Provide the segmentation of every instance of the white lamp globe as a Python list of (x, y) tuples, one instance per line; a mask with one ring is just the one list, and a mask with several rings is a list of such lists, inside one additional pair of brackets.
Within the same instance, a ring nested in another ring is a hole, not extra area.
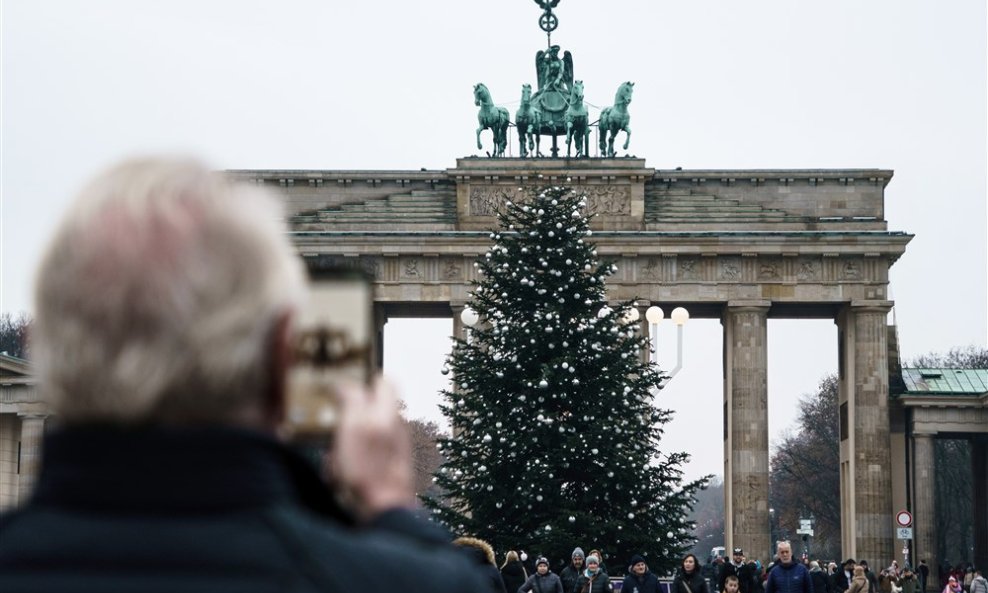
[(473, 327), (479, 320), (479, 316), (473, 309), (469, 307), (465, 307), (461, 313), (460, 318), (464, 325), (468, 327)]
[(609, 306), (605, 305), (604, 306), (600, 308), (597, 314), (598, 318), (603, 318), (607, 316), (611, 312), (611, 308)]
[(689, 318), (689, 313), (685, 308), (681, 307), (677, 307), (672, 311), (671, 316), (672, 321), (677, 325), (684, 325)]
[(623, 314), (623, 319), (624, 323), (629, 324), (637, 322), (640, 317), (639, 310), (635, 307), (631, 307)]
[(663, 319), (664, 317), (664, 312), (660, 307), (656, 306), (650, 306), (646, 311), (646, 318), (650, 324), (658, 325)]

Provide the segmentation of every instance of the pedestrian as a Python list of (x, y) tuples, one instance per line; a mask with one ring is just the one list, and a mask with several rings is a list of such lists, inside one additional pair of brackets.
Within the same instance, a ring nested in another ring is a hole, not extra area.
[(765, 588), (765, 593), (814, 593), (808, 569), (801, 562), (797, 562), (793, 559), (791, 545), (787, 540), (777, 543), (777, 551), (779, 560), (769, 573)]
[(587, 566), (578, 579), (573, 593), (595, 593), (612, 592), (613, 590), (608, 574), (600, 568), (600, 559), (593, 552), (585, 558)]
[(854, 576), (854, 570), (857, 565), (854, 559), (848, 558), (843, 563), (840, 571), (836, 574), (834, 579), (835, 593), (846, 593), (851, 585), (851, 582)]
[(506, 593), (505, 585), (495, 562), (495, 553), (489, 543), (478, 538), (470, 537), (459, 537), (453, 541), (453, 544), (462, 548), (471, 556), (483, 577), (489, 586), (489, 590), (500, 593)]
[(528, 577), (528, 575), (516, 551), (512, 550), (505, 555), (505, 561), (500, 570), (505, 589), (509, 593), (515, 593), (520, 586), (524, 584)]
[(870, 590), (876, 593), (879, 591), (879, 584), (877, 578), (874, 573), (870, 569), (867, 560), (860, 560), (859, 564), (863, 567), (865, 575), (869, 582)]
[(585, 558), (584, 552), (580, 547), (576, 547), (571, 554), (571, 563), (564, 568), (559, 575), (566, 593), (572, 593), (575, 589), (576, 583), (585, 568), (584, 564)]
[(623, 593), (659, 593), (659, 582), (656, 575), (650, 572), (643, 556), (635, 554), (629, 561), (630, 570), (629, 574), (625, 577), (620, 590)]
[(948, 581), (942, 593), (961, 593), (963, 589), (955, 576), (952, 575), (948, 577)]
[(917, 593), (917, 589), (918, 583), (915, 574), (907, 563), (903, 568), (902, 572), (902, 576), (899, 583), (902, 591), (902, 593)]
[(724, 582), (724, 587), (720, 593), (738, 593), (740, 589), (740, 583), (738, 578), (734, 575), (729, 575)]
[(821, 568), (818, 561), (812, 561), (810, 564), (810, 576), (813, 589), (813, 593), (831, 593), (830, 580), (825, 572)]
[(43, 256), (36, 277), (32, 349), (37, 388), (59, 423), (44, 435), (44, 454), (36, 486), (27, 504), (0, 518), (0, 591), (212, 591), (296, 592), (405, 591), (484, 592), (486, 585), (446, 533), (416, 514), (410, 446), (393, 390), (382, 382), (373, 387), (336, 385), (338, 418), (326, 464), (332, 468), (336, 492), (329, 490), (315, 466), (279, 438), (288, 409), (290, 362), (297, 345), (293, 322), (307, 293), (302, 262), (290, 244), (278, 200), (259, 188), (233, 185), (222, 175), (185, 159), (140, 159), (117, 165), (91, 182), (70, 207)]
[(710, 593), (707, 583), (700, 572), (696, 556), (692, 554), (687, 554), (683, 559), (671, 586), (670, 593)]
[(927, 564), (925, 559), (921, 559), (917, 569), (918, 574), (920, 591), (923, 593), (927, 592), (926, 591), (929, 574), (929, 567)]
[(565, 593), (561, 582), (558, 576), (552, 573), (549, 569), (549, 561), (544, 557), (539, 557), (536, 561), (536, 572), (527, 579), (514, 593), (527, 593), (534, 590), (537, 593)]
[(981, 569), (975, 569), (972, 581), (970, 593), (988, 593), (988, 581), (983, 575)]
[(966, 569), (964, 577), (963, 586), (965, 592), (970, 592), (971, 585), (974, 577), (974, 571), (973, 567), (969, 564)]
[(731, 561), (723, 564), (718, 580), (718, 590), (723, 592), (726, 579), (730, 576), (737, 576), (739, 583), (740, 593), (751, 593), (751, 591), (755, 577), (752, 569), (745, 561), (744, 553), (742, 548), (737, 547), (733, 549), (733, 553)]
[(608, 571), (602, 550), (596, 549), (590, 550), (590, 555), (596, 556), (599, 560), (599, 570), (604, 573), (608, 575)]
[(853, 574), (847, 593), (872, 593), (870, 583), (866, 577), (864, 567), (856, 564), (853, 570)]

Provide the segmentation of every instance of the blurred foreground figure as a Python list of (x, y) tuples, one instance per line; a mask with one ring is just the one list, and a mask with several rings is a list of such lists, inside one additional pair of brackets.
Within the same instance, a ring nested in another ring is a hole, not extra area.
[(394, 396), (386, 386), (344, 391), (331, 460), (337, 492), (348, 504), (341, 508), (309, 462), (281, 444), (275, 436), (284, 414), (292, 316), (306, 294), (303, 270), (285, 235), (277, 201), (255, 188), (231, 186), (221, 177), (190, 161), (141, 160), (122, 164), (96, 179), (72, 205), (47, 251), (37, 275), (33, 351), (40, 386), (60, 425), (45, 438), (42, 467), (34, 495), (27, 505), (0, 518), (0, 592), (123, 591), (252, 591), (384, 591), (473, 592), (485, 590), (469, 560), (449, 545), (447, 535), (413, 514), (412, 474), (407, 438), (401, 429)]

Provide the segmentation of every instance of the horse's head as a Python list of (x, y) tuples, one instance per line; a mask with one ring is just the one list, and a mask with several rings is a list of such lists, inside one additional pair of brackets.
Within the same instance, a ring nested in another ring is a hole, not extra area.
[(530, 102), (531, 96), (531, 84), (522, 84), (522, 91), (521, 102), (524, 104)]
[(570, 99), (571, 104), (576, 103), (578, 104), (583, 102), (584, 96), (584, 88), (582, 80), (575, 80), (572, 85)]
[(479, 105), (490, 102), (490, 94), (486, 86), (482, 83), (476, 83), (474, 89), (475, 105)]
[(629, 104), (631, 101), (633, 92), (634, 82), (627, 81), (620, 85), (615, 97), (615, 105), (622, 104)]

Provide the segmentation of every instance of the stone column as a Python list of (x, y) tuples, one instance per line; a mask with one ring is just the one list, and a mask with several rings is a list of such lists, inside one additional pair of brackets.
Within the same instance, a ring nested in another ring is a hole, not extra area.
[(382, 304), (375, 302), (374, 309), (374, 329), (375, 333), (373, 337), (374, 340), (373, 345), (375, 352), (373, 360), (377, 371), (382, 373), (384, 364), (384, 328), (388, 320), (386, 312)]
[(936, 572), (939, 565), (936, 544), (935, 497), (934, 438), (929, 434), (917, 434), (912, 435), (913, 449), (913, 482), (914, 500), (913, 504), (915, 556), (912, 562), (915, 566), (924, 558), (930, 569), (926, 590), (939, 590)]
[(770, 301), (730, 301), (725, 309), (722, 320), (724, 328), (725, 422), (725, 524), (726, 548), (742, 547), (748, 557), (761, 559), (764, 563), (770, 560), (770, 527), (768, 501), (768, 419), (767, 396), (767, 317)]
[(988, 438), (981, 436), (971, 439), (972, 451), (972, 466), (974, 513), (974, 555), (973, 562), (976, 567), (988, 567), (988, 505), (983, 503), (988, 500)]
[(45, 416), (32, 414), (20, 415), (21, 424), (20, 429), (20, 449), (18, 491), (17, 504), (23, 505), (27, 502), (33, 490), (40, 467), (44, 429)]
[[(894, 557), (890, 438), (888, 396), (887, 314), (893, 304), (889, 301), (855, 301), (841, 314), (842, 358), (841, 364), (842, 420), (846, 427), (841, 446), (842, 538), (844, 556), (868, 560), (872, 566), (887, 566)], [(855, 538), (850, 546), (849, 538)]]

